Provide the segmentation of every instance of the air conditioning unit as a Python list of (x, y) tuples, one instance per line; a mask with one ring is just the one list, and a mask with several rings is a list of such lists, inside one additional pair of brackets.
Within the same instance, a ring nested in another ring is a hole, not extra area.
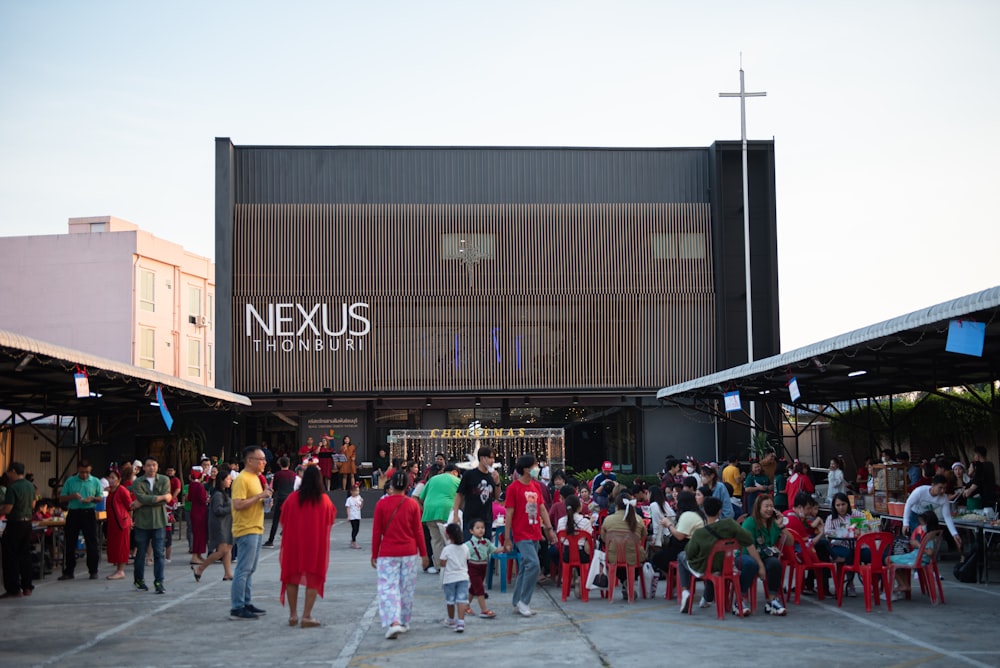
[(202, 315), (203, 316), (198, 316), (197, 322), (198, 326), (203, 327), (207, 325), (208, 321), (206, 316)]

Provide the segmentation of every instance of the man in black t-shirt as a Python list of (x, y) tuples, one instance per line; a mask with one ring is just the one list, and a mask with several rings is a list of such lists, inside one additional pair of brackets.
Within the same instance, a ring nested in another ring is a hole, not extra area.
[(498, 493), (500, 480), (499, 475), (493, 468), (494, 456), (492, 448), (480, 447), (478, 451), (478, 467), (465, 472), (458, 487), (451, 517), (452, 522), (458, 523), (458, 511), (464, 507), (463, 516), (463, 528), (466, 540), (471, 537), (470, 528), (473, 520), (483, 520), (486, 527), (486, 538), (492, 538), (493, 513), (492, 504)]

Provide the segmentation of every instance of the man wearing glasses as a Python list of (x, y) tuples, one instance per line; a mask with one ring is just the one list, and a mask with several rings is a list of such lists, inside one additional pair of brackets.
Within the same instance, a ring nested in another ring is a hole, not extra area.
[(261, 484), (261, 477), (266, 466), (266, 457), (260, 447), (250, 446), (243, 450), (244, 470), (235, 478), (231, 488), (233, 522), (232, 529), (234, 544), (239, 555), (234, 573), (231, 594), (231, 619), (255, 619), (266, 612), (252, 605), (252, 575), (256, 569), (263, 537), (264, 523), (264, 501), (272, 496), (271, 489)]
[(493, 508), (493, 501), (498, 495), (500, 481), (498, 472), (493, 469), (494, 455), (491, 447), (480, 447), (478, 451), (478, 466), (464, 473), (458, 487), (452, 511), (451, 521), (458, 523), (458, 511), (464, 507), (463, 516), (463, 527), (466, 540), (471, 537), (470, 529), (475, 520), (482, 520), (486, 528), (485, 538), (492, 538)]

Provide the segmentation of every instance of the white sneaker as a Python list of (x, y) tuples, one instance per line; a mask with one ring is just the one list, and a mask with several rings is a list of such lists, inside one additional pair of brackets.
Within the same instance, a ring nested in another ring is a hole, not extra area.
[(436, 574), (439, 572), (437, 568), (433, 566), (431, 566), (427, 568), (425, 572), (429, 574)]
[(891, 601), (895, 602), (905, 599), (905, 593), (902, 591), (894, 591), (891, 596)]
[(699, 604), (699, 608), (706, 609), (704, 608), (708, 608), (713, 604), (711, 603), (706, 601), (703, 595), (700, 600)]
[(403, 632), (401, 625), (397, 624), (392, 624), (386, 632), (385, 637), (387, 639), (395, 639), (399, 634)]
[(847, 584), (845, 592), (848, 597), (857, 597), (857, 592), (856, 588), (854, 584)]
[(399, 632), (402, 633), (406, 633), (410, 630), (409, 629), (408, 625), (400, 625), (399, 628)]
[(681, 591), (680, 601), (680, 606), (679, 610), (682, 614), (690, 612), (690, 599), (691, 595), (689, 589), (685, 589)]
[(525, 617), (530, 617), (536, 615), (535, 611), (531, 610), (529, 606), (523, 602), (519, 602), (517, 606), (517, 610), (519, 614)]
[(765, 604), (765, 613), (776, 616), (786, 616), (786, 610), (779, 600), (777, 598)]
[(442, 621), (442, 625), (446, 627), (451, 628), (453, 629), (456, 625), (456, 619), (447, 618)]
[[(746, 617), (750, 615), (752, 611), (748, 605), (744, 603), (742, 606), (742, 616)], [(732, 608), (732, 614), (739, 616), (741, 612), (740, 606), (734, 601)]]

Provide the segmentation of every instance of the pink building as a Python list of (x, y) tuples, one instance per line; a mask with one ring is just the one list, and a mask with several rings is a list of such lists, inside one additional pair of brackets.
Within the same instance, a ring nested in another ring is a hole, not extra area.
[(112, 216), (69, 218), (68, 234), (0, 238), (0, 328), (38, 339), (175, 376), (182, 379), (214, 387), (214, 355), (215, 265), (210, 259), (189, 252), (177, 244), (162, 240), (126, 221)]

